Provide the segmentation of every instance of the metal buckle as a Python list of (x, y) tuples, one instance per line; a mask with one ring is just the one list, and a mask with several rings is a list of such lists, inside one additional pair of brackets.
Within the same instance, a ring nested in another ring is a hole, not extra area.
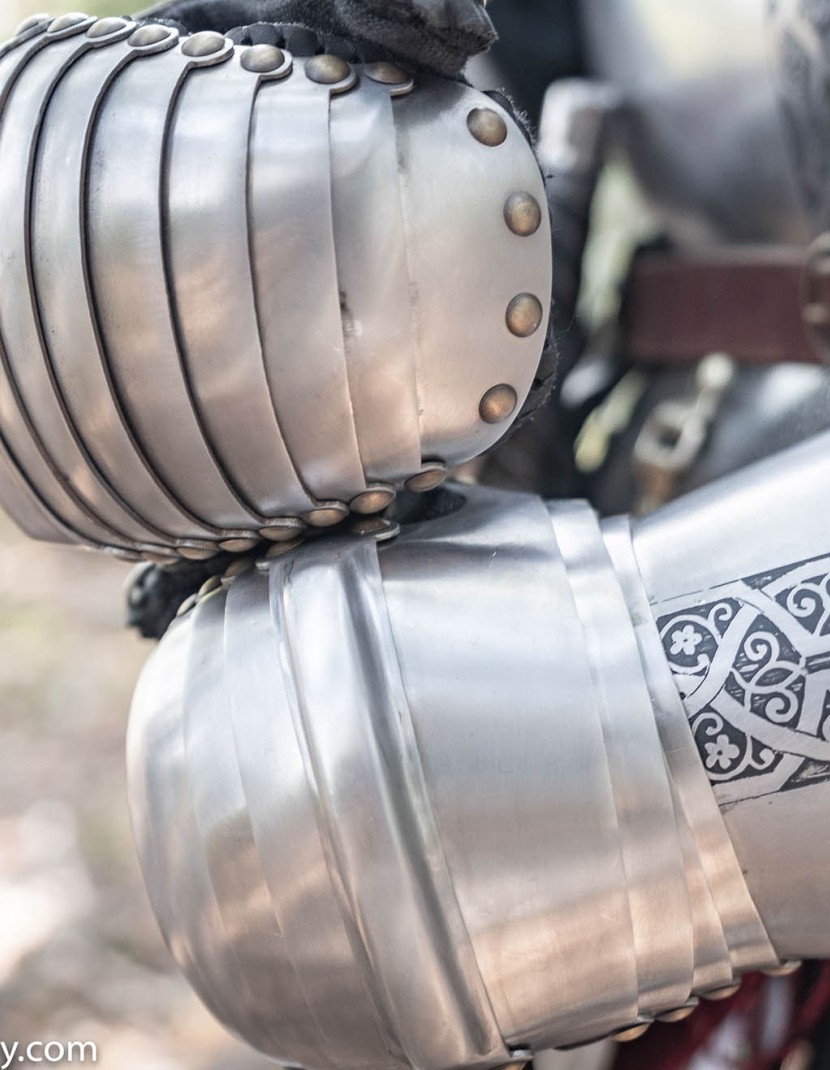
[(655, 406), (642, 428), (635, 444), (633, 457), (635, 469), (643, 491), (638, 510), (640, 514), (648, 512), (671, 499), (682, 476), (691, 470), (707, 444), (712, 426), (725, 396), (733, 380), (735, 367), (731, 358), (723, 354), (711, 354), (700, 362), (695, 373), (694, 394), (689, 398), (664, 400)]

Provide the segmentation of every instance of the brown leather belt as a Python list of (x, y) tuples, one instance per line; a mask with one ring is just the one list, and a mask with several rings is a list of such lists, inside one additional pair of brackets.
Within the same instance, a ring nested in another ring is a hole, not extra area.
[(807, 251), (801, 247), (731, 247), (693, 255), (670, 252), (643, 252), (636, 257), (624, 292), (622, 320), (623, 344), (626, 355), (637, 364), (692, 363), (711, 353), (724, 353), (741, 363), (763, 365), (784, 361), (822, 363), (830, 358), (830, 238), (823, 236)]

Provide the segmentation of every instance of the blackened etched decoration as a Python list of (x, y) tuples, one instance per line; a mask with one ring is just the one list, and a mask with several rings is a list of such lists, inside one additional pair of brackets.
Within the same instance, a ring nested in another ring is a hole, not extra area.
[(660, 636), (706, 770), (721, 802), (737, 801), (830, 779), (830, 556), (727, 584), (702, 594), (697, 602), (690, 595), (655, 607)]

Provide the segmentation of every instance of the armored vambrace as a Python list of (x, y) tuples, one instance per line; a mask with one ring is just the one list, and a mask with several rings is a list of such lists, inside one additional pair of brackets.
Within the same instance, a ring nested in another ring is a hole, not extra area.
[[(463, 84), (379, 63), (233, 40), (211, 29), (188, 35), (166, 22), (73, 17), (27, 23), (0, 53), (0, 491), (4, 505), (30, 534), (160, 561), (243, 554), (188, 601), (149, 662), (136, 695), (129, 740), (130, 789), (136, 834), (152, 902), (173, 953), (215, 1015), (262, 1051), (298, 1067), (366, 1070), (494, 1067), (687, 1013), (699, 994), (723, 994), (748, 970), (830, 952), (824, 905), (830, 848), (816, 829), (830, 782), (830, 535), (821, 513), (828, 494), (827, 436), (637, 524), (599, 521), (587, 506), (459, 486), (443, 491), (395, 542), (378, 542), (398, 529), (379, 515), (401, 489), (426, 490), (501, 438), (539, 384), (553, 271), (544, 184), (530, 145), (507, 108)], [(369, 519), (300, 548), (299, 534), (344, 523), (352, 513)]]
[(129, 741), (130, 787), (135, 828), (151, 898), (171, 949), (208, 1006), (231, 1028), (280, 1061), (310, 1067), (474, 1067), (522, 1061), (529, 1051), (578, 1043), (686, 1013), (698, 994), (724, 994), (747, 970), (830, 953), (826, 910), (830, 849), (820, 827), (830, 780), (830, 561), (824, 503), (830, 484), (827, 435), (634, 524), (621, 519), (600, 524), (588, 506), (461, 486), (452, 490), (457, 508), (442, 518), (406, 527), (396, 542), (337, 537), (230, 575), (178, 619), (152, 657), (137, 691)]

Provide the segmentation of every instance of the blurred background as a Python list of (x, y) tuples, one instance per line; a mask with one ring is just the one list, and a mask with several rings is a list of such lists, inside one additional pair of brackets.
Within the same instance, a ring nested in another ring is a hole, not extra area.
[[(151, 646), (124, 629), (122, 588), (129, 568), (77, 550), (53, 548), (27, 541), (0, 512), (0, 1040), (7, 1042), (91, 1040), (98, 1045), (98, 1066), (106, 1070), (254, 1070), (272, 1066), (229, 1037), (203, 1009), (173, 965), (149, 910), (133, 846), (126, 801), (124, 739), (132, 687)], [(50, 0), (0, 0), (0, 40), (5, 40), (24, 17), (45, 9), (52, 15), (79, 8), (94, 14), (124, 13), (125, 0)]]

